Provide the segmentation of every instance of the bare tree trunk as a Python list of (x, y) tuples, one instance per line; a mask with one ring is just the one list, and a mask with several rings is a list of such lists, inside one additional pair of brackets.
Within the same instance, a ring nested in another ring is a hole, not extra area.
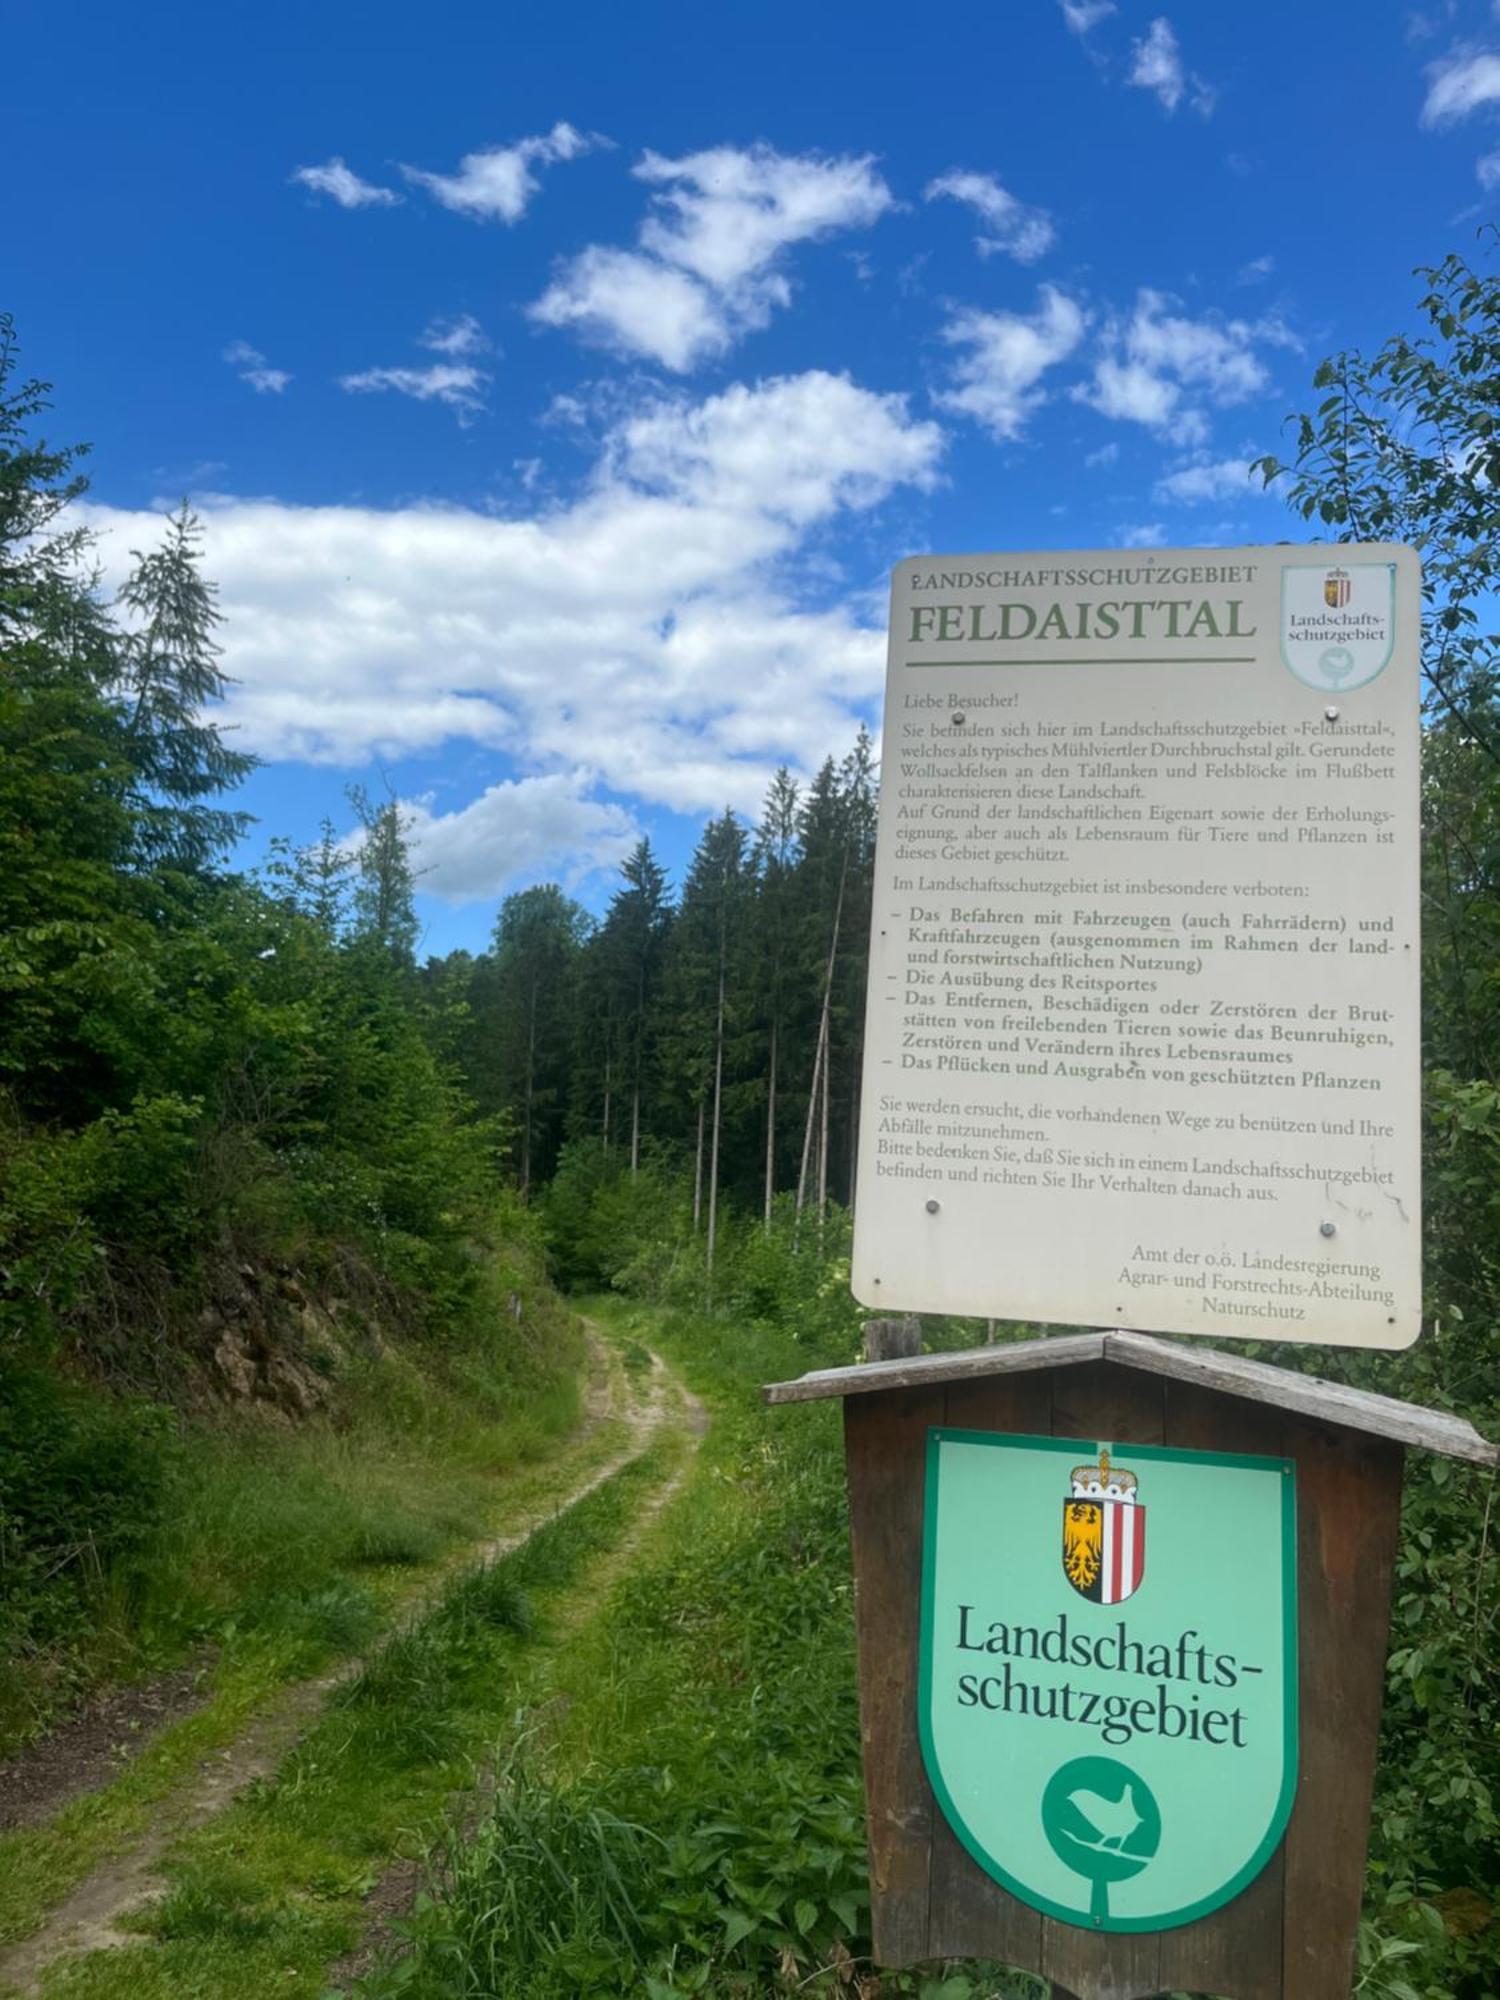
[(641, 1060), (645, 1015), (645, 969), (643, 960), (639, 968), (638, 979), (637, 1012), (635, 1025), (632, 1072), (632, 1109), (630, 1171), (633, 1178), (638, 1173), (639, 1157)]
[(835, 971), (849, 852), (845, 847), (830, 943), (830, 949), (823, 990), (821, 1014), (812, 1086), (810, 1091), (798, 1188), (797, 1207), (799, 1215), (805, 1204), (808, 1164), (818, 1103), (819, 1084), (826, 1071), (828, 1059), (832, 979)]
[(797, 1188), (796, 1209), (799, 1217), (806, 1204), (806, 1195), (815, 1129), (816, 1113), (824, 1056), (827, 1022), (826, 1011), (820, 1021), (815, 1051), (814, 1070), (810, 1089)]
[(717, 1008), (714, 1081), (713, 1122), (710, 1158), (706, 1270), (710, 1284), (712, 1279), (716, 1238), (717, 1200), (721, 1121), (725, 995), (725, 973), (723, 952), (721, 944)]
[(604, 1152), (608, 1152), (610, 1143), (611, 1101), (611, 1057), (607, 1050), (605, 1060), (602, 1135)]
[(774, 1188), (775, 1158), (775, 1134), (777, 1099), (777, 1070), (779, 1027), (779, 1017), (773, 1013), (770, 1041), (764, 1189), (764, 1221), (768, 1231), (771, 1225)]
[(823, 1248), (826, 1220), (828, 1172), (831, 1052), (825, 1048), (822, 1085), (820, 1120), (818, 1176), (818, 1236), (820, 1255)]
[(529, 1192), (531, 1172), (532, 1113), (533, 1109), (537, 987), (534, 979), (531, 990), (528, 1025), (528, 1035), (520, 1190), (523, 1197)]
[(705, 1098), (700, 1095), (698, 1105), (693, 1207), (693, 1227), (695, 1235), (700, 1225), (702, 1201), (704, 1136), (705, 1128)]

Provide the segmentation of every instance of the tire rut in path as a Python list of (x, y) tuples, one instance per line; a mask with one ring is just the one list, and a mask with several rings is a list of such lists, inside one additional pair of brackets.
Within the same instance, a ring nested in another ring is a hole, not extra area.
[[(404, 1857), (385, 1868), (365, 1898), (366, 1923), (356, 1946), (328, 1967), (327, 1982), (330, 1995), (346, 1994), (353, 1983), (373, 1970), (396, 1936), (396, 1926), (411, 1914), (427, 1872), (420, 1858)], [(657, 1397), (676, 1391), (689, 1448), (681, 1463), (638, 1509), (623, 1540), (609, 1553), (594, 1584), (606, 1589), (625, 1572), (650, 1527), (676, 1496), (689, 1475), (699, 1447), (711, 1424), (706, 1405), (652, 1353), (653, 1385)], [(456, 1824), (471, 1833), (493, 1788), (493, 1769), (482, 1770), (475, 1784), (449, 1804)], [(559, 1622), (559, 1636), (577, 1629), (587, 1617), (574, 1606)]]
[[(121, 1928), (121, 1920), (158, 1897), (166, 1887), (160, 1866), (170, 1846), (223, 1812), (249, 1785), (268, 1778), (320, 1716), (333, 1690), (362, 1671), (366, 1660), (356, 1657), (280, 1693), (229, 1746), (206, 1759), (190, 1782), (160, 1802), (157, 1822), (122, 1853), (101, 1859), (30, 1936), (0, 1947), (0, 1995), (36, 1996), (45, 1973), (59, 1961), (142, 1943), (141, 1935)], [(382, 1645), (420, 1621), (458, 1577), (515, 1551), (551, 1520), (571, 1509), (645, 1452), (671, 1417), (670, 1403), (680, 1401), (684, 1423), (696, 1442), (708, 1425), (702, 1405), (653, 1353), (650, 1384), (643, 1400), (633, 1398), (618, 1355), (595, 1322), (585, 1321), (593, 1364), (585, 1400), (585, 1421), (573, 1442), (579, 1443), (612, 1417), (621, 1418), (627, 1428), (627, 1445), (556, 1502), (508, 1533), (466, 1548), (461, 1557), (441, 1567), (382, 1636)], [(602, 1362), (608, 1384), (601, 1390), (597, 1371)], [(651, 1515), (664, 1503), (664, 1495), (646, 1506)], [(679, 1470), (666, 1489), (674, 1492), (682, 1476)]]

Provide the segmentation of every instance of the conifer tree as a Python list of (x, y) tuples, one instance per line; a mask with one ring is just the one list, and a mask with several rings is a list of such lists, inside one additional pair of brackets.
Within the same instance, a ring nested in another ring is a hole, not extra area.
[(394, 795), (376, 807), (362, 786), (353, 786), (347, 793), (365, 832), (357, 856), (358, 878), (354, 893), (354, 931), (356, 938), (401, 971), (414, 966), (418, 926), (414, 905), (414, 876), (408, 851), (409, 818)]
[(506, 1105), (513, 1115), (518, 1138), (518, 1180), (523, 1196), (536, 1180), (549, 1174), (554, 1163), (566, 1093), (572, 982), (589, 925), (587, 914), (555, 884), (545, 884), (511, 895), (502, 906), (495, 932), (496, 1057)]
[(690, 1064), (696, 1069), (698, 1191), (702, 1191), (706, 1137), (706, 1269), (711, 1281), (717, 1240), (721, 1152), (724, 1129), (727, 1046), (742, 996), (739, 976), (747, 935), (745, 921), (750, 878), (746, 866), (747, 835), (729, 809), (706, 826), (685, 880), (677, 934), (680, 995), (683, 1007), (682, 1025)]
[(624, 886), (614, 895), (604, 922), (601, 943), (602, 970), (609, 987), (609, 1016), (618, 1023), (623, 1087), (629, 1093), (629, 1166), (633, 1175), (639, 1168), (643, 1096), (651, 1065), (653, 1020), (670, 920), (666, 875), (651, 850), (649, 839), (643, 836), (622, 866)]
[(763, 1216), (769, 1228), (776, 1183), (778, 1097), (783, 1051), (793, 878), (798, 855), (798, 789), (785, 765), (779, 767), (768, 790), (754, 849), (755, 929), (758, 985), (765, 1014), (766, 1056)]
[(185, 502), (169, 520), (163, 545), (148, 554), (135, 553), (135, 565), (119, 596), (132, 621), (121, 646), (121, 674), (130, 744), (144, 789), (141, 812), (143, 846), (148, 859), (196, 870), (219, 858), (247, 828), (250, 816), (203, 803), (239, 784), (254, 766), (255, 758), (226, 744), (220, 727), (204, 713), (221, 700), (230, 682), (218, 664), (216, 587), (201, 576), (201, 526)]

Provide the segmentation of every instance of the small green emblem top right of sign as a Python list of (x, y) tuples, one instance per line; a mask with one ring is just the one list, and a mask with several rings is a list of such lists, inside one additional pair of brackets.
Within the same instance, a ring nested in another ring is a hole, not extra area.
[(1259, 1874), (1278, 1844), (1289, 1815), (1298, 1772), (1294, 1468), (1289, 1460), (934, 1429), (928, 1447), (919, 1716), (925, 1766), (944, 1814), (976, 1862), (1022, 1901), (1070, 1924), (1112, 1931), (1164, 1930), (1193, 1921), (1226, 1903)]

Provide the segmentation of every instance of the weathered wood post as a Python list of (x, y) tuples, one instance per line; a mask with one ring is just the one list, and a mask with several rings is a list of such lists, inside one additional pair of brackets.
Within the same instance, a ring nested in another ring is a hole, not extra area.
[[(942, 1957), (994, 1959), (1047, 1977), (1064, 2000), (1135, 2000), (1183, 1989), (1239, 2000), (1348, 2000), (1366, 1854), (1404, 1450), (1418, 1447), (1486, 1466), (1498, 1455), (1464, 1420), (1220, 1352), (1126, 1332), (1098, 1332), (822, 1371), (766, 1389), (768, 1403), (844, 1399), (875, 1958), (893, 1968)], [(1113, 1551), (1113, 1584), (1066, 1567), (1073, 1507)], [(1065, 1475), (1092, 1474), (1098, 1458), (1100, 1492), (1074, 1501)], [(1226, 1504), (1244, 1539), (1225, 1547), (1211, 1533)], [(1078, 1773), (1060, 1809), (1039, 1778)], [(1080, 1803), (1109, 1822), (1076, 1819)]]

